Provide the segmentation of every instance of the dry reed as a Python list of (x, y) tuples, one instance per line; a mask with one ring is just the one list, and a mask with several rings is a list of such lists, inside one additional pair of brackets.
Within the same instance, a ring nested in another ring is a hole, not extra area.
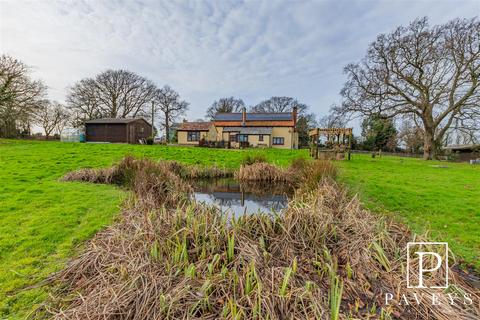
[[(358, 199), (349, 197), (344, 189), (328, 177), (308, 191), (298, 193), (284, 213), (273, 217), (267, 214), (245, 215), (238, 219), (228, 219), (215, 208), (195, 203), (184, 202), (180, 196), (161, 206), (152, 206), (150, 201), (137, 201), (125, 207), (121, 219), (109, 228), (99, 233), (91, 240), (82, 254), (69, 263), (66, 269), (53, 276), (51, 280), (58, 284), (54, 297), (37, 315), (44, 315), (58, 319), (348, 319), (477, 319), (480, 315), (478, 290), (469, 285), (454, 267), (450, 271), (454, 291), (470, 293), (475, 302), (472, 306), (463, 304), (435, 306), (428, 304), (401, 306), (399, 293), (413, 293), (411, 289), (405, 289), (403, 260), (406, 244), (413, 237), (404, 227), (363, 209)], [(160, 189), (143, 188), (135, 190), (139, 199)], [(394, 298), (390, 306), (384, 305), (384, 296), (386, 292), (394, 293)], [(428, 300), (433, 293), (429, 290), (416, 290)], [(318, 165), (328, 171), (328, 166)], [(322, 171), (313, 167), (308, 170)], [(181, 184), (176, 180), (172, 185)]]

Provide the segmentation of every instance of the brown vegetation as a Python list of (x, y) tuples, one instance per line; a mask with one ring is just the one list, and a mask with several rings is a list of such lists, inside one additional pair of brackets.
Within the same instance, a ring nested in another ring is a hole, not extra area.
[[(349, 197), (343, 188), (327, 177), (309, 186), (304, 184), (303, 192), (298, 192), (286, 211), (276, 216), (265, 214), (245, 215), (238, 219), (223, 216), (216, 208), (184, 201), (187, 188), (181, 178), (165, 181), (173, 171), (167, 164), (154, 164), (154, 169), (133, 170), (144, 178), (131, 180), (138, 199), (156, 199), (159, 194), (169, 194), (174, 189), (179, 195), (161, 204), (157, 201), (138, 201), (127, 204), (119, 221), (94, 237), (83, 253), (52, 278), (58, 285), (53, 299), (43, 309), (46, 314), (59, 319), (287, 319), (344, 319), (348, 317), (386, 319), (472, 319), (480, 315), (478, 303), (468, 307), (460, 302), (454, 306), (444, 305), (440, 308), (427, 303), (407, 307), (399, 305), (400, 294), (410, 292), (405, 288), (403, 259), (406, 255), (405, 248), (412, 235), (401, 226), (364, 210), (357, 199)], [(478, 295), (453, 268), (450, 272), (452, 283), (451, 292), (468, 292), (477, 303)], [(315, 174), (315, 179), (332, 170), (321, 162), (306, 165), (297, 162), (288, 170), (299, 169), (307, 175)], [(131, 168), (141, 163), (149, 168), (146, 162), (129, 159), (123, 177), (129, 176)], [(396, 296), (391, 306), (384, 306), (384, 295), (388, 291)], [(431, 290), (417, 290), (426, 300), (431, 299)], [(161, 178), (152, 179), (155, 169)]]
[(278, 182), (284, 182), (291, 183), (297, 187), (304, 183), (311, 187), (319, 181), (323, 177), (327, 177), (334, 178), (336, 175), (336, 167), (329, 161), (313, 161), (302, 158), (299, 158), (294, 160), (288, 168), (282, 168), (266, 162), (258, 161), (250, 161), (250, 164), (242, 164), (239, 170), (235, 172), (235, 178), (241, 181), (255, 181)]

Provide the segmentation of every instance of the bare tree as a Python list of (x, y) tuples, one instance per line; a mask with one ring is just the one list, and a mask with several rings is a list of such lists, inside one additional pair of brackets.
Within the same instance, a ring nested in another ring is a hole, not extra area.
[(180, 116), (184, 115), (188, 108), (189, 104), (181, 99), (178, 93), (168, 86), (167, 85), (162, 88), (156, 90), (154, 104), (157, 110), (161, 111), (161, 122), (162, 126), (165, 130), (165, 136), (168, 143), (170, 140), (170, 127), (173, 122)]
[(329, 113), (329, 114), (319, 119), (319, 126), (323, 128), (341, 128), (346, 126), (346, 122), (345, 118), (340, 115), (333, 113)]
[(423, 148), (424, 138), (424, 134), (422, 126), (415, 118), (411, 119), (404, 117), (401, 122), (398, 134), (397, 136), (399, 141), (405, 148), (408, 152), (413, 153), (419, 153)]
[(134, 117), (147, 114), (149, 103), (155, 98), (156, 87), (151, 81), (132, 72), (124, 70), (108, 70), (99, 74), (94, 78), (86, 78), (77, 83), (70, 89), (67, 97), (67, 101), (69, 106), (80, 122), (87, 120), (101, 117), (118, 118)]
[(54, 101), (44, 100), (40, 104), (38, 109), (35, 114), (36, 123), (44, 129), (47, 141), (51, 134), (65, 123), (68, 119), (68, 113), (65, 107), (59, 103)]
[(222, 113), (241, 112), (242, 110), (245, 106), (245, 104), (242, 99), (238, 99), (233, 97), (229, 97), (225, 98), (221, 98), (217, 101), (213, 101), (215, 102), (207, 109), (206, 117), (209, 119), (213, 119), (215, 115), (215, 114), (220, 112)]
[(88, 78), (86, 79), (82, 79), (69, 89), (67, 97), (67, 104), (72, 113), (72, 123), (74, 127), (82, 126), (85, 121), (104, 117), (100, 108), (100, 101), (97, 97), (95, 81), (96, 80)]
[(40, 81), (31, 80), (29, 74), (30, 70), (24, 63), (8, 55), (0, 55), (0, 137), (14, 137), (17, 133), (17, 124), (21, 123), (25, 125), (29, 126), (31, 116), (46, 92), (46, 86)]
[(272, 112), (276, 113), (283, 112), (291, 112), (295, 106), (296, 108), (297, 106), (298, 114), (301, 115), (307, 112), (308, 106), (291, 97), (281, 97), (275, 96), (263, 101), (256, 105), (251, 108), (251, 112)]
[(442, 25), (430, 27), (426, 18), (413, 21), (408, 27), (400, 27), (390, 34), (382, 34), (371, 44), (365, 57), (360, 63), (349, 64), (345, 69), (348, 79), (341, 93), (343, 97), (343, 104), (337, 111), (347, 113), (359, 113), (364, 115), (379, 114), (390, 117), (402, 115), (414, 115), (421, 120), (424, 132), (424, 159), (431, 159), (435, 157), (437, 149), (441, 144), (444, 135), (456, 120), (460, 119), (472, 126), (477, 125), (480, 120), (480, 80), (480, 23), (477, 18), (468, 20), (464, 19), (457, 19)]

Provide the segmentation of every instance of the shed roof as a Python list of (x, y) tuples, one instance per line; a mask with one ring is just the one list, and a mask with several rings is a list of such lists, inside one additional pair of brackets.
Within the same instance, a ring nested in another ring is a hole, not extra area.
[(445, 146), (444, 149), (457, 150), (463, 150), (476, 149), (480, 149), (480, 144), (456, 144), (458, 145), (453, 145)]
[[(293, 113), (288, 112), (286, 113), (246, 113), (246, 120), (249, 121), (289, 121), (293, 120)], [(214, 121), (242, 121), (242, 113), (217, 113), (214, 117)]]
[(182, 122), (177, 130), (184, 131), (209, 131), (210, 128), (212, 124), (211, 122)]
[(258, 134), (271, 135), (272, 133), (272, 128), (270, 127), (226, 127), (222, 130), (225, 132), (238, 132), (241, 134)]
[(99, 124), (103, 123), (112, 124), (118, 123), (119, 124), (125, 124), (136, 121), (140, 120), (144, 121), (148, 123), (144, 118), (102, 118), (98, 119), (95, 119), (86, 121), (85, 123), (88, 124)]

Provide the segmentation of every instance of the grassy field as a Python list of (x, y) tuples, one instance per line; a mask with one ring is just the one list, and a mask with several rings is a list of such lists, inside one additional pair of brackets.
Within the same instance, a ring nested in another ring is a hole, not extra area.
[(353, 160), (340, 162), (341, 172), (340, 179), (348, 184), (351, 188), (352, 193), (358, 193), (362, 201), (371, 209), (377, 212), (392, 214), (404, 221), (417, 233), (422, 233), (429, 229), (429, 237), (433, 240), (448, 242), (453, 253), (465, 260), (468, 264), (472, 264), (480, 271), (480, 166), (474, 166), (464, 163), (452, 163), (395, 157), (385, 157), (372, 159), (369, 155), (353, 155)]
[[(179, 160), (185, 163), (222, 166), (234, 168), (238, 167), (244, 155), (243, 151), (230, 150), (130, 145), (81, 144), (53, 142), (33, 142), (0, 140), (0, 318), (23, 318), (35, 305), (45, 299), (47, 293), (41, 288), (25, 290), (53, 272), (62, 268), (67, 257), (71, 256), (73, 248), (84, 240), (89, 238), (102, 227), (109, 224), (119, 209), (124, 192), (111, 186), (58, 182), (58, 178), (70, 171), (86, 167), (105, 167), (120, 159), (126, 154), (161, 159)], [(272, 149), (264, 151), (269, 161), (284, 165), (305, 152)]]
[[(237, 168), (247, 151), (177, 147), (33, 142), (0, 140), (0, 240), (0, 318), (23, 318), (35, 305), (45, 299), (47, 293), (41, 288), (25, 289), (34, 285), (51, 273), (62, 268), (67, 258), (75, 252), (74, 248), (113, 220), (126, 193), (112, 186), (59, 182), (58, 178), (70, 171), (86, 167), (105, 167), (129, 154), (157, 159), (171, 159), (193, 164), (214, 165)], [(379, 212), (397, 213), (419, 233), (430, 226), (432, 238), (449, 242), (454, 252), (479, 267), (480, 239), (480, 168), (464, 164), (425, 162), (421, 160), (387, 157), (372, 159), (367, 156), (354, 155), (352, 162), (340, 162), (341, 179), (352, 187), (370, 207)], [(262, 151), (270, 162), (285, 165), (295, 158), (308, 155), (306, 150), (279, 150), (269, 149)]]

